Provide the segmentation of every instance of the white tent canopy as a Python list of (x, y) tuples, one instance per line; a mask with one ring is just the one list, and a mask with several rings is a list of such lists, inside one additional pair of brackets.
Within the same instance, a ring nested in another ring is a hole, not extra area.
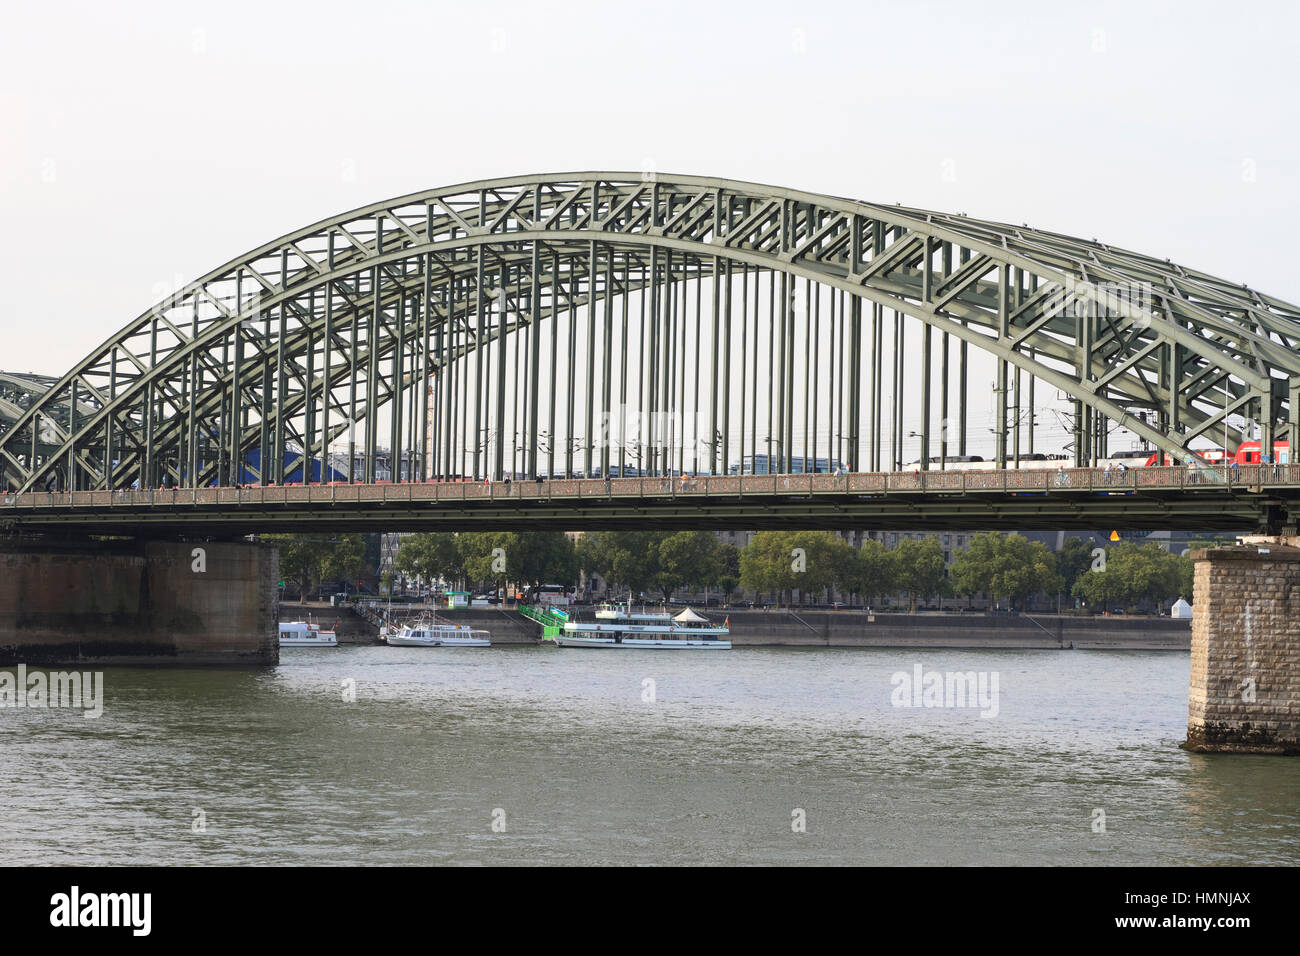
[(673, 618), (674, 621), (684, 623), (707, 623), (708, 619), (698, 614), (689, 607)]

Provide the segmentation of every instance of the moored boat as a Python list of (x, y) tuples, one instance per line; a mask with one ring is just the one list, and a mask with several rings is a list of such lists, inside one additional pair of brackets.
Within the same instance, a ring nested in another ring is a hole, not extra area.
[(491, 644), (489, 632), (482, 630), (476, 630), (466, 625), (457, 625), (440, 621), (420, 621), (413, 624), (404, 625), (399, 628), (389, 630), (385, 635), (386, 642), (393, 646), (421, 646), (425, 647), (440, 646), (487, 647)]
[(629, 605), (604, 604), (597, 608), (594, 621), (567, 620), (554, 640), (558, 646), (638, 649), (730, 649), (729, 620), (721, 626), (714, 624), (688, 607), (675, 617), (667, 612), (633, 611)]
[(319, 625), (313, 622), (300, 622), (280, 622), (279, 627), (279, 647), (335, 647), (339, 644), (334, 630), (322, 630)]

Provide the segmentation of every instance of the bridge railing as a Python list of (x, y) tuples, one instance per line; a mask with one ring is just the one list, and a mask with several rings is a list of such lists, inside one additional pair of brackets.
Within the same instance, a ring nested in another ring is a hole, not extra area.
[(171, 506), (271, 507), (310, 504), (348, 504), (510, 500), (532, 504), (548, 500), (596, 499), (835, 495), (1008, 493), (1044, 495), (1090, 493), (1128, 494), (1162, 490), (1240, 489), (1257, 492), (1267, 487), (1300, 485), (1300, 464), (1263, 464), (1232, 467), (1135, 467), (1121, 471), (1089, 468), (1047, 468), (988, 470), (919, 470), (872, 473), (763, 475), (755, 476), (691, 476), (533, 480), (493, 482), (446, 481), (357, 484), (338, 483), (272, 486), (136, 489), (66, 492), (6, 492), (0, 495), (0, 507), (11, 509), (90, 509)]

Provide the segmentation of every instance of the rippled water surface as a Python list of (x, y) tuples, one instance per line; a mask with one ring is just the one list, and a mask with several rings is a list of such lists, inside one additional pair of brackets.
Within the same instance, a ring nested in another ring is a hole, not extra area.
[[(72, 710), (0, 710), (0, 830), (8, 863), (322, 864), (809, 863), (958, 864), (1300, 864), (1300, 759), (1192, 755), (1177, 749), (1186, 727), (1188, 656), (1164, 652), (735, 649), (729, 652), (344, 647), (284, 650), (280, 666), (264, 670), (107, 669), (104, 716), (91, 720)], [(891, 676), (923, 670), (997, 673), (998, 715), (969, 708), (894, 707)], [(793, 832), (801, 810), (807, 832)], [(1106, 832), (1093, 832), (1101, 810)]]

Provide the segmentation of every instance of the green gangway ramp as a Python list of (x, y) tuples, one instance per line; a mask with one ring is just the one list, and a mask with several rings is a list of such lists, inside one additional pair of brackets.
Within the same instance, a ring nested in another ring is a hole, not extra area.
[(557, 608), (546, 606), (520, 605), (518, 609), (523, 615), (542, 625), (543, 629), (543, 642), (553, 641), (555, 637), (563, 633), (563, 628), (568, 618), (567, 614)]

